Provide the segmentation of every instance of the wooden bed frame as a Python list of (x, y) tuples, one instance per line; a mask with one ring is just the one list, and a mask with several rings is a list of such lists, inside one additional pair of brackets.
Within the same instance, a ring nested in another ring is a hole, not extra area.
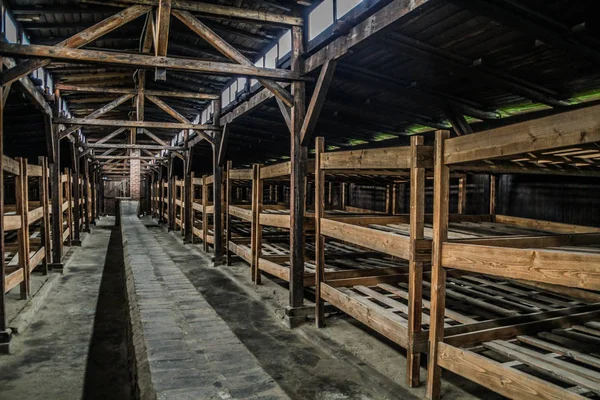
[[(533, 346), (544, 348), (553, 353), (550, 357), (519, 346), (524, 341), (535, 343), (529, 337), (548, 330), (578, 329), (585, 325), (598, 342), (597, 320), (600, 313), (600, 271), (600, 229), (518, 218), (497, 216), (496, 220), (538, 229), (552, 229), (557, 233), (551, 236), (527, 235), (520, 237), (473, 240), (449, 240), (448, 235), (448, 183), (450, 170), (566, 175), (600, 176), (596, 160), (600, 155), (600, 106), (594, 106), (535, 120), (450, 139), (447, 131), (437, 132), (435, 151), (434, 230), (433, 241), (431, 315), (427, 395), (431, 399), (439, 398), (442, 367), (510, 398), (582, 398), (581, 389), (590, 391), (589, 380), (595, 384), (593, 392), (598, 394), (599, 373), (559, 363), (554, 354), (565, 353), (567, 359), (577, 359), (578, 355), (558, 347), (536, 342)], [(445, 318), (443, 313), (449, 293), (448, 275), (457, 273), (480, 273), (486, 276), (522, 282), (594, 304), (537, 314), (527, 318), (509, 318), (491, 323), (487, 322), (444, 329)], [(516, 362), (574, 386), (576, 390), (567, 390), (549, 379), (537, 377), (514, 367)], [(478, 354), (481, 346), (511, 359), (505, 363)]]
[[(8, 241), (5, 245), (7, 259), (3, 260), (6, 269), (5, 282), (5, 291), (7, 292), (20, 285), (20, 295), (22, 299), (27, 299), (30, 295), (30, 286), (31, 274), (37, 267), (44, 274), (48, 274), (48, 266), (51, 255), (50, 224), (50, 212), (48, 192), (48, 170), (46, 159), (42, 157), (39, 158), (39, 165), (28, 165), (27, 160), (22, 158), (12, 159), (3, 155), (4, 171), (15, 178), (15, 204), (11, 205), (5, 204), (4, 227), (5, 233), (16, 232), (16, 241), (12, 243)], [(35, 201), (29, 201), (30, 178), (37, 178), (39, 199)]]
[[(213, 184), (214, 180), (214, 176), (204, 176), (200, 178), (195, 178), (192, 172), (191, 185), (192, 183), (192, 219), (193, 223), (192, 242), (194, 237), (199, 238), (203, 245), (203, 250), (208, 251), (208, 245), (214, 243), (214, 230), (211, 231), (210, 222), (211, 216), (214, 212), (214, 206), (210, 200), (210, 188)], [(199, 188), (200, 198), (196, 197), (196, 188)]]

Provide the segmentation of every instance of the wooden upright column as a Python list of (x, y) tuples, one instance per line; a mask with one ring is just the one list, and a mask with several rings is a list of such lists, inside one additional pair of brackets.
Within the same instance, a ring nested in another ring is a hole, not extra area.
[(439, 342), (443, 340), (444, 334), (445, 302), (446, 272), (442, 265), (442, 251), (443, 243), (447, 240), (448, 230), (449, 184), (449, 168), (444, 162), (444, 154), (445, 140), (449, 138), (449, 131), (437, 131), (434, 155), (434, 199), (433, 222), (433, 238), (431, 284), (430, 322), (429, 343), (429, 355), (427, 389), (427, 399), (439, 399), (441, 383), (441, 369), (438, 364), (437, 358)]
[(409, 291), (408, 334), (407, 365), (406, 383), (410, 387), (418, 387), (420, 380), (420, 354), (414, 352), (415, 335), (422, 330), (422, 298), (423, 262), (418, 260), (417, 246), (418, 242), (424, 239), (425, 189), (425, 168), (419, 167), (419, 147), (424, 145), (424, 138), (420, 136), (411, 136), (411, 143), (410, 201), (410, 240), (409, 279)]
[(44, 276), (48, 273), (49, 265), (51, 262), (51, 239), (49, 208), (49, 196), (48, 177), (49, 175), (47, 159), (42, 156), (38, 157), (39, 163), (42, 169), (42, 175), (39, 179), (39, 184), (40, 204), (44, 210), (42, 222), (41, 233), (42, 244), (44, 247), (45, 255), (43, 265), (43, 272)]
[(168, 174), (167, 180), (168, 184), (167, 190), (168, 200), (167, 206), (168, 206), (167, 214), (168, 212), (168, 230), (170, 231), (174, 230), (174, 223), (175, 225), (174, 219), (175, 215), (174, 204), (175, 189), (173, 173), (173, 165), (174, 159), (172, 155), (169, 157)]
[[(301, 145), (301, 129), (305, 116), (305, 83), (301, 81), (296, 81), (292, 83), (293, 106), (291, 110), (291, 168), (290, 191), (290, 216), (291, 220), (290, 239), (290, 264), (289, 307), (286, 311), (291, 326), (295, 326), (292, 309), (302, 307), (304, 298), (304, 266), (305, 258), (304, 251), (305, 247), (304, 226), (305, 204), (305, 184), (307, 172), (307, 158), (308, 154), (307, 147)], [(292, 30), (292, 46), (291, 71), (303, 73), (304, 36), (302, 27), (294, 26)]]
[(229, 250), (229, 243), (231, 240), (231, 216), (229, 212), (229, 208), (231, 204), (232, 200), (232, 183), (230, 177), (230, 172), (232, 168), (232, 162), (227, 160), (226, 179), (226, 187), (225, 216), (225, 231), (226, 235), (225, 242), (225, 246), (226, 264), (227, 266), (231, 265), (231, 254)]
[(315, 304), (316, 308), (315, 312), (316, 326), (320, 328), (324, 326), (324, 302), (321, 298), (321, 285), (324, 280), (325, 259), (324, 254), (325, 238), (321, 234), (321, 219), (323, 218), (325, 210), (325, 172), (321, 166), (321, 156), (324, 152), (324, 141), (323, 137), (316, 137), (315, 168), (315, 252), (315, 264), (316, 268), (315, 279)]
[(84, 198), (83, 196), (84, 202), (84, 232), (90, 232), (90, 222), (91, 206), (90, 202), (91, 192), (91, 188), (92, 186), (90, 182), (89, 165), (88, 161), (84, 156), (83, 160), (84, 168), (83, 184)]
[(73, 227), (73, 232), (71, 244), (77, 246), (81, 246), (80, 229), (81, 206), (80, 202), (82, 193), (81, 194), (79, 160), (77, 155), (76, 144), (71, 143), (72, 167), (72, 184), (71, 188), (72, 192), (73, 207), (72, 211)]
[(192, 183), (193, 173), (187, 173), (188, 169), (188, 165), (189, 160), (186, 158), (184, 169), (185, 169), (184, 186), (182, 189), (183, 191), (183, 213), (182, 217), (184, 226), (183, 232), (184, 236), (184, 243), (192, 243), (193, 235), (193, 219), (194, 211), (192, 207), (193, 199), (192, 200), (193, 192)]
[[(7, 328), (7, 318), (5, 294), (6, 292), (6, 285), (5, 278), (6, 276), (4, 258), (4, 174), (3, 170), (4, 164), (3, 157), (0, 156), (0, 216), (3, 216), (0, 219), (0, 259), (2, 263), (0, 267), (0, 353), (7, 354), (9, 351), (9, 344), (11, 336)], [(4, 88), (0, 84), (0, 155), (3, 155), (3, 116), (4, 102), (2, 101)], [(2, 59), (0, 56), (0, 73), (2, 70)]]
[(28, 200), (28, 178), (27, 163), (26, 159), (20, 158), (15, 159), (19, 164), (20, 173), (16, 180), (16, 211), (21, 220), (21, 227), (18, 231), (18, 257), (19, 265), (23, 270), (23, 280), (20, 286), (20, 295), (21, 299), (28, 299), (30, 292), (30, 276), (29, 241)]
[(491, 218), (491, 222), (495, 222), (496, 216), (496, 203), (497, 183), (497, 179), (495, 175), (490, 175), (490, 194), (489, 211)]
[[(219, 265), (222, 263), (223, 247), (223, 231), (222, 214), (223, 210), (222, 203), (222, 180), (223, 176), (222, 167), (219, 163), (218, 156), (219, 151), (223, 138), (221, 129), (214, 132), (213, 159), (213, 175), (214, 179), (213, 186), (213, 214), (214, 260), (214, 265)], [(219, 126), (221, 113), (221, 99), (219, 99), (214, 101), (214, 113), (213, 117), (214, 125)]]
[[(62, 269), (62, 250), (63, 246), (62, 239), (62, 186), (60, 168), (60, 147), (58, 137), (57, 126), (53, 124), (46, 128), (52, 129), (51, 135), (56, 139), (52, 141), (54, 159), (50, 164), (50, 174), (51, 206), (52, 214), (51, 218), (52, 234), (52, 260), (51, 269)], [(55, 94), (55, 115), (60, 115), (60, 98), (57, 91)]]

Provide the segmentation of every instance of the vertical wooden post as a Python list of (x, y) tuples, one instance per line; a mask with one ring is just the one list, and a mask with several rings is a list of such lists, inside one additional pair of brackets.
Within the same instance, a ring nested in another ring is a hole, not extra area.
[(81, 209), (80, 205), (81, 193), (81, 188), (79, 180), (80, 176), (79, 171), (79, 165), (76, 147), (75, 143), (71, 143), (72, 174), (71, 179), (72, 200), (73, 202), (71, 211), (72, 209), (73, 231), (71, 237), (71, 245), (81, 246), (80, 233), (80, 225)]
[(253, 201), (253, 205), (255, 205), (256, 211), (255, 210), (256, 217), (255, 228), (251, 235), (255, 238), (254, 243), (255, 248), (253, 252), (254, 256), (254, 260), (253, 262), (254, 266), (253, 270), (255, 275), (253, 280), (256, 285), (261, 285), (261, 280), (260, 261), (262, 254), (262, 226), (260, 220), (260, 216), (262, 212), (264, 191), (263, 182), (261, 175), (261, 165), (254, 165), (255, 169), (256, 191), (255, 198)]
[(496, 218), (496, 204), (497, 190), (498, 184), (497, 179), (495, 175), (490, 175), (490, 186), (489, 211), (491, 219), (491, 222), (495, 222)]
[(158, 215), (158, 222), (160, 223), (164, 222), (164, 187), (163, 168), (161, 165), (159, 169), (158, 184), (158, 209), (157, 207)]
[[(214, 265), (219, 265), (222, 263), (223, 247), (223, 225), (222, 216), (223, 218), (222, 189), (223, 169), (219, 162), (218, 157), (223, 137), (222, 129), (219, 129), (214, 132), (213, 157), (213, 233)], [(213, 122), (215, 126), (220, 126), (221, 108), (221, 98), (213, 101), (214, 107)]]
[(74, 227), (73, 218), (73, 175), (71, 175), (71, 171), (67, 168), (65, 168), (65, 174), (67, 177), (66, 191), (67, 193), (67, 225), (69, 228), (69, 236), (67, 242), (69, 246), (73, 246), (73, 225)]
[(174, 200), (173, 202), (174, 193), (173, 164), (174, 160), (172, 155), (170, 155), (168, 168), (167, 179), (168, 184), (167, 187), (167, 210), (168, 218), (167, 216), (168, 231), (174, 230), (174, 206), (173, 208)]
[(42, 175), (39, 179), (39, 187), (40, 205), (43, 209), (43, 217), (41, 223), (41, 236), (42, 244), (44, 247), (44, 251), (45, 255), (43, 263), (43, 269), (42, 271), (45, 276), (48, 272), (49, 265), (51, 262), (51, 243), (49, 205), (48, 180), (48, 166), (47, 159), (41, 155), (38, 159), (42, 170)]
[(203, 249), (206, 253), (209, 250), (207, 238), (208, 238), (209, 224), (208, 212), (207, 212), (209, 196), (209, 190), (207, 180), (208, 177), (205, 175), (202, 179), (202, 233)]
[(420, 354), (414, 352), (414, 343), (415, 337), (422, 329), (422, 294), (423, 262), (417, 260), (417, 243), (424, 239), (425, 177), (425, 168), (419, 167), (419, 147), (424, 144), (424, 138), (420, 136), (411, 136), (410, 201), (410, 254), (409, 265), (408, 332), (407, 367), (406, 382), (409, 387), (415, 387), (419, 385), (420, 379)]
[(195, 211), (193, 207), (195, 199), (195, 188), (194, 184), (195, 174), (192, 170), (189, 175), (189, 212), (187, 224), (189, 221), (189, 235), (188, 239), (190, 244), (194, 244), (194, 233), (195, 215)]
[[(301, 81), (296, 81), (292, 83), (293, 106), (291, 110), (291, 168), (290, 191), (290, 217), (291, 221), (290, 232), (290, 280), (288, 317), (292, 314), (289, 309), (297, 308), (303, 306), (304, 300), (304, 256), (305, 240), (304, 233), (305, 197), (305, 183), (307, 172), (307, 161), (308, 155), (307, 148), (301, 145), (301, 129), (305, 116), (305, 83)], [(302, 74), (303, 68), (304, 40), (303, 28), (295, 25), (292, 29), (292, 43), (291, 70)], [(291, 327), (293, 325), (292, 318), (289, 318)]]
[[(0, 260), (2, 260), (2, 264), (0, 266), (0, 353), (9, 353), (9, 344), (11, 337), (10, 333), (7, 328), (6, 293), (6, 283), (5, 281), (6, 275), (4, 259), (4, 177), (4, 163), (2, 155), (4, 154), (3, 149), (3, 119), (4, 103), (1, 99), (4, 99), (3, 93), (5, 89), (0, 84), (0, 215), (3, 218), (0, 218)], [(2, 72), (3, 63), (2, 62), (2, 57), (0, 57), (0, 72)]]
[(315, 201), (315, 264), (316, 268), (315, 279), (315, 304), (316, 308), (315, 312), (316, 326), (320, 328), (324, 326), (324, 302), (321, 298), (321, 284), (324, 280), (325, 259), (324, 252), (325, 239), (321, 234), (321, 220), (323, 217), (325, 209), (325, 172), (322, 168), (321, 161), (321, 156), (324, 152), (324, 141), (323, 137), (316, 137), (316, 143), (315, 166), (315, 193), (314, 197)]
[(466, 213), (467, 199), (467, 175), (466, 175), (459, 177), (458, 192), (458, 214), (462, 215)]
[(385, 210), (386, 214), (391, 214), (391, 203), (392, 205), (391, 196), (391, 185), (386, 185), (385, 192)]
[[(52, 142), (54, 158), (50, 165), (50, 185), (52, 205), (52, 214), (51, 218), (52, 228), (52, 262), (51, 269), (62, 269), (62, 252), (63, 248), (62, 237), (62, 183), (60, 169), (60, 143), (57, 137)], [(60, 115), (60, 99), (58, 91), (55, 92), (55, 115)], [(52, 138), (57, 135), (56, 125), (51, 124), (46, 128), (51, 130)]]
[(89, 167), (89, 163), (85, 155), (83, 159), (84, 169), (84, 228), (84, 232), (90, 232), (90, 224), (91, 204), (90, 200), (91, 194), (91, 189)]
[(427, 389), (427, 398), (434, 400), (439, 399), (441, 382), (441, 369), (438, 364), (437, 358), (439, 342), (443, 340), (444, 334), (445, 300), (446, 274), (442, 264), (442, 251), (443, 243), (447, 240), (448, 230), (449, 184), (449, 168), (444, 161), (444, 154), (445, 140), (449, 138), (449, 131), (437, 131), (434, 155), (434, 199), (433, 222), (433, 243), (431, 281), (431, 290), (429, 355)]
[(394, 183), (392, 185), (392, 199), (391, 212), (394, 216), (398, 214), (398, 184)]
[(346, 209), (347, 189), (347, 183), (343, 182), (341, 185), (341, 210), (345, 210)]
[(16, 213), (20, 216), (21, 226), (18, 232), (18, 258), (19, 266), (23, 272), (23, 280), (20, 286), (20, 295), (21, 299), (25, 299), (29, 298), (30, 286), (29, 243), (28, 205), (28, 188), (27, 165), (26, 160), (21, 158), (16, 159), (19, 165), (19, 176), (16, 177)]
[[(183, 183), (183, 209), (184, 215), (182, 215), (184, 227), (184, 243), (192, 243), (193, 227), (192, 220), (193, 222), (192, 195), (192, 177), (191, 173), (185, 173), (185, 177)], [(188, 166), (183, 167), (187, 170)], [(187, 158), (186, 163), (187, 165)]]
[(251, 278), (253, 282), (255, 282), (257, 265), (256, 262), (257, 257), (256, 256), (257, 249), (256, 242), (256, 226), (259, 222), (258, 206), (257, 201), (257, 194), (258, 190), (259, 166), (257, 165), (253, 165), (252, 170), (252, 178), (251, 201), (251, 210), (252, 214), (251, 225), (251, 243), (250, 247), (251, 253)]
[(230, 178), (230, 172), (232, 168), (232, 161), (227, 161), (226, 174), (226, 189), (225, 218), (225, 228), (226, 232), (225, 245), (226, 265), (229, 266), (231, 265), (231, 254), (229, 250), (229, 244), (231, 240), (231, 222), (230, 207), (232, 200), (232, 181)]

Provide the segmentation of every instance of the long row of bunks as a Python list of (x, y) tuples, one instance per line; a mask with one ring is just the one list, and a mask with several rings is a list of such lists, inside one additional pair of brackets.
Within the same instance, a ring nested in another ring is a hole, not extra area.
[[(574, 225), (496, 214), (497, 176), (507, 174), (598, 176), (600, 105), (451, 139), (447, 131), (437, 131), (433, 145), (426, 145), (422, 136), (412, 137), (410, 146), (348, 151), (326, 151), (324, 138), (317, 138), (314, 159), (310, 160), (306, 182), (305, 247), (306, 261), (301, 283), (315, 295), (314, 315), (318, 328), (326, 325), (326, 304), (341, 310), (407, 350), (407, 385), (418, 386), (421, 354), (429, 354), (427, 387), (429, 398), (439, 398), (441, 369), (450, 370), (508, 397), (531, 398), (581, 398), (600, 395), (600, 358), (583, 351), (586, 346), (597, 346), (600, 340), (600, 228)], [(287, 282), (294, 278), (290, 269), (290, 209), (287, 201), (291, 170), (290, 162), (235, 170), (228, 161), (223, 201), (225, 227), (222, 232), (228, 264), (235, 255), (249, 264), (252, 280), (259, 285), (263, 273)], [(189, 201), (194, 212), (185, 220), (185, 181), (156, 182), (153, 194), (155, 214), (168, 220), (172, 228), (193, 224), (193, 235), (201, 240), (206, 251), (214, 242), (216, 233), (210, 223), (214, 209), (212, 197), (213, 176), (192, 179)], [(489, 174), (489, 212), (482, 215), (466, 215), (467, 177), (473, 174)], [(349, 183), (376, 185), (386, 190), (385, 210), (369, 210), (347, 204)], [(408, 212), (399, 212), (399, 184), (409, 188)], [(456, 190), (456, 213), (450, 213), (450, 187)], [(426, 195), (433, 203), (433, 212), (426, 213)]]
[[(60, 184), (56, 199), (52, 198), (49, 188), (49, 169), (46, 157), (39, 157), (38, 164), (29, 164), (27, 159), (3, 156), (4, 189), (3, 210), (4, 246), (4, 291), (0, 294), (3, 302), (6, 294), (18, 287), (21, 300), (27, 300), (31, 295), (31, 281), (32, 273), (48, 274), (50, 269), (62, 269), (62, 263), (54, 262), (61, 259), (53, 255), (53, 250), (61, 257), (66, 253), (64, 246), (80, 245), (79, 232), (89, 230), (89, 221), (94, 221), (97, 211), (96, 190), (80, 176), (75, 176), (68, 168), (59, 176)], [(51, 206), (55, 199), (61, 211), (55, 216)], [(82, 194), (76, 204), (74, 191)], [(58, 248), (53, 248), (53, 243), (58, 243)], [(52, 229), (54, 223), (58, 229)], [(55, 236), (60, 240), (53, 240)]]

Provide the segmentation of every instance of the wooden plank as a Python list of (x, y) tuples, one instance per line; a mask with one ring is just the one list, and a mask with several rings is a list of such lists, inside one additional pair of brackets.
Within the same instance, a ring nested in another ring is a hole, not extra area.
[(43, 207), (39, 207), (35, 209), (28, 212), (28, 218), (29, 224), (32, 224), (43, 218), (44, 214), (44, 209)]
[(46, 254), (45, 253), (45, 249), (46, 248), (42, 247), (36, 251), (33, 256), (30, 257), (30, 262), (29, 260), (30, 267), (30, 271), (33, 271), (44, 259)]
[[(347, 151), (329, 152), (325, 153), (321, 156), (323, 169), (330, 170), (390, 169), (410, 169), (411, 165), (411, 149), (408, 145), (401, 147), (394, 147), (375, 149), (351, 150)], [(430, 146), (420, 146), (418, 153), (419, 161), (418, 166), (424, 168), (430, 168), (433, 166), (432, 149)]]
[(600, 359), (571, 349), (542, 340), (534, 337), (524, 335), (516, 337), (518, 341), (541, 349), (573, 359), (584, 364), (586, 364), (596, 368), (600, 368)]
[(7, 172), (13, 175), (18, 176), (20, 173), (20, 167), (18, 162), (8, 156), (2, 155), (2, 160), (3, 164), (2, 165), (3, 171)]
[(8, 274), (7, 274), (5, 278), (5, 292), (7, 293), (14, 288), (23, 282), (24, 278), (24, 269), (20, 268)]
[(252, 210), (247, 208), (239, 207), (241, 206), (230, 205), (229, 207), (229, 211), (232, 216), (239, 218), (246, 221), (251, 222), (252, 220)]
[(364, 324), (373, 329), (394, 342), (406, 348), (407, 344), (407, 328), (399, 323), (380, 313), (375, 312), (371, 308), (364, 304), (325, 283), (321, 285), (321, 295), (323, 299)]
[[(156, 31), (155, 34), (155, 56), (159, 56), (163, 57), (167, 55), (169, 32), (170, 28), (171, 10), (171, 0), (158, 0), (157, 20), (155, 26)], [(155, 80), (166, 81), (166, 73), (164, 68), (156, 68)]]
[(535, 351), (504, 341), (499, 341), (485, 342), (483, 346), (505, 356), (510, 357), (527, 365), (537, 370), (541, 371), (562, 381), (583, 387), (596, 393), (600, 393), (600, 384), (597, 380), (598, 374), (586, 369), (552, 357), (545, 356)]
[(269, 78), (284, 81), (304, 80), (298, 72), (280, 69), (274, 69), (245, 66), (237, 64), (181, 58), (167, 57), (158, 57), (139, 54), (118, 53), (105, 51), (57, 48), (51, 46), (11, 44), (0, 42), (0, 54), (28, 58), (49, 58), (53, 60), (61, 60), (73, 62), (88, 62), (100, 64), (117, 65), (146, 69), (155, 68), (164, 68), (170, 70), (215, 74), (220, 75), (238, 75), (261, 78)]
[(444, 163), (449, 164), (462, 163), (539, 151), (596, 142), (600, 141), (600, 122), (597, 117), (600, 110), (600, 106), (596, 105), (533, 120), (480, 132), (474, 134), (456, 137), (449, 140), (446, 147), (444, 157)]
[(442, 249), (442, 262), (445, 267), (509, 278), (553, 284), (593, 290), (600, 290), (600, 254), (580, 253), (568, 251), (504, 248), (490, 246), (468, 245), (453, 243), (444, 243)]
[(291, 162), (285, 162), (261, 167), (261, 179), (269, 179), (279, 177), (283, 177), (291, 175)]
[(411, 253), (410, 244), (408, 238), (398, 235), (355, 225), (326, 219), (321, 220), (322, 235), (345, 241), (357, 245), (405, 259), (409, 259)]
[(600, 228), (596, 227), (590, 227), (578, 225), (561, 223), (549, 221), (539, 220), (503, 215), (496, 215), (496, 219), (495, 222), (505, 224), (531, 229), (567, 234), (574, 233), (596, 233), (600, 232)]
[(232, 169), (229, 173), (229, 178), (233, 180), (248, 180), (248, 181), (252, 180), (252, 169)]
[(556, 400), (583, 400), (584, 397), (553, 384), (512, 368), (508, 368), (497, 362), (471, 352), (454, 347), (445, 343), (440, 343), (437, 358), (437, 363), (444, 368), (492, 390), (506, 397), (527, 400), (549, 399)]

